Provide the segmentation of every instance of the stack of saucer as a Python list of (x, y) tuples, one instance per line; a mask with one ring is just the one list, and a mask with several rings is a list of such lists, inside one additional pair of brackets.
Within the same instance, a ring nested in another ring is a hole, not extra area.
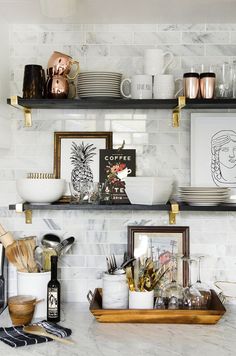
[(83, 72), (78, 75), (78, 83), (77, 87), (78, 91), (78, 96), (81, 98), (89, 98), (93, 97), (100, 98), (98, 97), (105, 98), (103, 97), (110, 98), (121, 98), (120, 91), (120, 86), (122, 75), (121, 73), (96, 71), (92, 71), (90, 72)]
[(188, 203), (189, 205), (196, 206), (215, 206), (228, 201), (228, 200), (230, 196), (230, 188), (218, 187), (180, 187), (179, 189), (180, 197), (181, 201)]

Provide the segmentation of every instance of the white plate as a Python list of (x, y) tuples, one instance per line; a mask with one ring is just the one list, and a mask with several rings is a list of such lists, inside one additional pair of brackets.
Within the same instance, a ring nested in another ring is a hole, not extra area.
[(98, 93), (100, 94), (86, 94), (80, 95), (78, 96), (82, 98), (91, 97), (106, 97), (117, 98), (121, 98), (121, 95), (109, 94), (104, 94)]
[(209, 192), (216, 191), (230, 191), (230, 188), (211, 187), (179, 187), (179, 190), (186, 191), (190, 191), (188, 192), (195, 191), (204, 191), (202, 192), (209, 191)]
[(215, 206), (220, 205), (220, 201), (219, 203), (214, 203), (216, 202), (212, 203), (203, 203), (191, 202), (187, 202), (188, 205), (193, 206)]

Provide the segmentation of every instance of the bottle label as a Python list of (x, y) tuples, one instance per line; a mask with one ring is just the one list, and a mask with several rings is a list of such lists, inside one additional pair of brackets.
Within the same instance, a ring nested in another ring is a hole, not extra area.
[(58, 316), (58, 307), (59, 309), (58, 302), (58, 289), (56, 288), (49, 288), (48, 293), (48, 313), (49, 317), (54, 317)]

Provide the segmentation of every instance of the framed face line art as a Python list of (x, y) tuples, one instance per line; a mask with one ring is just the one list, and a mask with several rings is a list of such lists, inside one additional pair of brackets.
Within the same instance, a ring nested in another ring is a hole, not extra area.
[(213, 186), (234, 188), (233, 191), (236, 191), (236, 114), (221, 113), (223, 114), (215, 113), (208, 114), (203, 113), (199, 114), (191, 114), (191, 185), (198, 186)]
[[(150, 257), (160, 266), (170, 261), (172, 253), (184, 256), (189, 258), (189, 227), (185, 226), (169, 227), (171, 226), (128, 226), (128, 256), (144, 258)], [(185, 261), (179, 263), (178, 278), (178, 282), (186, 286), (188, 282), (189, 276), (188, 263)]]
[[(68, 183), (78, 181), (99, 182), (99, 150), (104, 148), (111, 149), (112, 147), (112, 132), (54, 132), (54, 173), (56, 178), (64, 178)], [(67, 188), (66, 194), (63, 198), (63, 200), (69, 199), (70, 193), (69, 188)]]

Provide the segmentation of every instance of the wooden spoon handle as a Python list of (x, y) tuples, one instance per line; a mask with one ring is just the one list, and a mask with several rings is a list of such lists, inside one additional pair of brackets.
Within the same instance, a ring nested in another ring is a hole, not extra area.
[(76, 343), (72, 340), (67, 339), (63, 338), (61, 338), (52, 334), (45, 332), (44, 334), (45, 336), (50, 338), (56, 341), (66, 344), (71, 345)]

